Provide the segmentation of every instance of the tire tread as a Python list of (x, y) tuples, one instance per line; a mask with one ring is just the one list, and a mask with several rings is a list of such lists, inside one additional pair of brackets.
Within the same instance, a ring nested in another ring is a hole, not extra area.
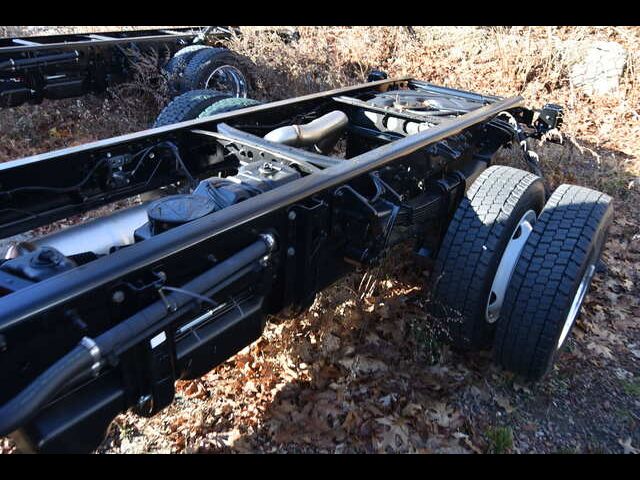
[(524, 248), (506, 295), (494, 343), (494, 357), (497, 363), (510, 370), (533, 380), (541, 378), (548, 370), (555, 354), (558, 338), (582, 275), (595, 240), (600, 232), (604, 235), (612, 219), (611, 197), (603, 193), (583, 187), (563, 184), (553, 193), (538, 220)]
[(539, 189), (538, 204), (540, 209), (543, 201), (541, 179), (531, 173), (505, 166), (492, 166), (483, 172), (471, 186), (454, 214), (437, 257), (434, 270), (436, 281), (434, 292), (437, 301), (456, 310), (461, 316), (461, 322), (451, 325), (449, 329), (455, 343), (459, 346), (483, 347), (489, 346), (493, 329), (483, 318), (487, 299), (484, 294), (489, 276), (493, 277), (503, 249), (512, 224), (509, 220), (527, 191), (531, 189)]

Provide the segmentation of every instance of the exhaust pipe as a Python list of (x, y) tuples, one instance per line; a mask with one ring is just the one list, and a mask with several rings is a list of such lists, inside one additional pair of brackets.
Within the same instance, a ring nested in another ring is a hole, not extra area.
[(297, 147), (315, 146), (321, 151), (331, 148), (336, 142), (330, 143), (331, 139), (337, 141), (338, 136), (348, 126), (348, 118), (346, 114), (339, 110), (335, 110), (324, 115), (304, 125), (291, 125), (278, 128), (268, 133), (264, 138), (269, 141)]
[(149, 204), (143, 204), (130, 208), (75, 226), (29, 241), (34, 247), (46, 246), (53, 247), (66, 256), (89, 252), (100, 255), (109, 253), (111, 247), (128, 245), (134, 243), (134, 231), (148, 221), (147, 210)]

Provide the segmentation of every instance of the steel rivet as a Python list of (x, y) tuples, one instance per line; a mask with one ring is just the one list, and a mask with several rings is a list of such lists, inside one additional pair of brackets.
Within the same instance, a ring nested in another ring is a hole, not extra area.
[(112, 299), (114, 303), (121, 303), (124, 301), (125, 297), (124, 291), (118, 290), (113, 293)]

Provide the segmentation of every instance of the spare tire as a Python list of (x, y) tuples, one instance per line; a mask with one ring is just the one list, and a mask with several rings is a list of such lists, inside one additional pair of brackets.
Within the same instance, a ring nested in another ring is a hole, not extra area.
[(153, 128), (155, 128), (198, 118), (201, 113), (214, 103), (229, 97), (229, 95), (219, 92), (211, 90), (194, 90), (185, 93), (172, 100), (161, 112), (154, 123)]
[(225, 48), (212, 48), (196, 52), (189, 60), (184, 70), (181, 82), (181, 88), (185, 90), (210, 89), (221, 91), (235, 97), (246, 98), (250, 88), (248, 77), (244, 73), (247, 63), (241, 56)]

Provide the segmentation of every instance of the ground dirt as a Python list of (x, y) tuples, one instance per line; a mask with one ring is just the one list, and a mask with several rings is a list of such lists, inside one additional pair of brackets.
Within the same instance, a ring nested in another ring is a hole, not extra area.
[[(409, 75), (439, 84), (499, 95), (522, 95), (532, 107), (551, 102), (566, 106), (563, 145), (533, 142), (551, 188), (570, 182), (599, 189), (615, 197), (615, 218), (603, 257), (603, 268), (596, 274), (577, 324), (553, 371), (540, 383), (528, 384), (492, 365), (489, 353), (458, 354), (436, 339), (434, 322), (425, 311), (429, 300), (430, 264), (417, 264), (408, 246), (393, 249), (382, 267), (352, 274), (318, 295), (309, 311), (269, 320), (263, 337), (197, 381), (178, 381), (175, 403), (151, 419), (125, 413), (116, 418), (98, 452), (276, 452), (601, 453), (639, 453), (640, 447), (640, 154), (639, 77), (640, 28), (613, 27), (509, 27), (321, 28), (303, 27), (298, 42), (286, 43), (276, 33), (246, 34), (229, 45), (246, 56), (253, 69), (254, 98), (272, 100), (360, 82), (371, 68), (382, 68), (392, 76)], [(149, 88), (149, 72), (141, 71), (137, 81), (104, 94), (0, 110), (0, 162), (142, 129), (150, 124), (166, 101), (161, 87)], [(591, 98), (572, 86), (567, 76), (573, 60), (571, 41), (586, 41), (611, 40), (621, 43), (629, 54), (618, 92)], [(498, 156), (502, 163), (519, 165), (507, 149)], [(0, 439), (2, 453), (16, 450), (10, 439)]]

